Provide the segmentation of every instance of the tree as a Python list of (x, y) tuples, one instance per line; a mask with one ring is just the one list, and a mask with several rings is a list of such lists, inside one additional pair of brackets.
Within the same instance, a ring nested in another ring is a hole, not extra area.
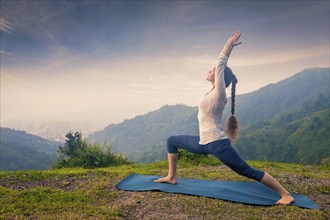
[(117, 155), (111, 152), (111, 146), (106, 146), (103, 150), (99, 144), (91, 144), (86, 141), (82, 137), (81, 133), (77, 132), (74, 133), (70, 132), (66, 134), (66, 141), (64, 145), (59, 147), (59, 156), (56, 161), (53, 165), (53, 168), (72, 167), (81, 167), (86, 168), (103, 167), (112, 166), (125, 164), (129, 164), (129, 162), (126, 158), (121, 155)]
[(60, 154), (66, 157), (76, 157), (79, 151), (81, 151), (87, 148), (88, 147), (87, 142), (82, 139), (82, 137), (81, 133), (77, 132), (74, 133), (74, 135), (71, 131), (65, 135), (67, 139), (63, 147), (61, 145), (59, 148)]

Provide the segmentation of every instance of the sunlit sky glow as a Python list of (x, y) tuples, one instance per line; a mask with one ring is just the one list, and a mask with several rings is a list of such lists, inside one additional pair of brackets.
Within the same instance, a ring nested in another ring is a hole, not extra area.
[(206, 81), (207, 71), (216, 64), (216, 58), (230, 34), (237, 29), (241, 30), (243, 43), (233, 51), (228, 63), (235, 73), (239, 81), (237, 92), (241, 94), (254, 91), (270, 83), (275, 83), (309, 67), (329, 67), (329, 1), (5, 1), (1, 0), (1, 35), (1, 125), (14, 120), (27, 122), (40, 121), (70, 121), (85, 122), (103, 126), (155, 110), (164, 105), (181, 103), (192, 106), (197, 106), (200, 97), (210, 89), (210, 83)]

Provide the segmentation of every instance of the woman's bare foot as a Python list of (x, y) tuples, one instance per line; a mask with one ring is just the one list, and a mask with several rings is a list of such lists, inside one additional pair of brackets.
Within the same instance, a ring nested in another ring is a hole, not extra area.
[(290, 195), (282, 196), (282, 198), (276, 202), (276, 204), (287, 205), (289, 205), (294, 202), (294, 198), (289, 194)]
[(177, 182), (176, 183), (176, 179), (175, 177), (171, 177), (167, 176), (168, 177), (159, 178), (161, 179), (154, 180), (154, 182), (161, 183), (165, 183), (176, 184)]

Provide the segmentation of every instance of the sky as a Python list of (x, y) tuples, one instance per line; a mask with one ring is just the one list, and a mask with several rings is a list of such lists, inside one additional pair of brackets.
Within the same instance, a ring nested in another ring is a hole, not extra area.
[(13, 121), (30, 122), (54, 122), (59, 121), (84, 122), (99, 126), (120, 122), (157, 109), (164, 105), (184, 104), (197, 107), (200, 98), (212, 87), (206, 80), (207, 72), (216, 65), (216, 59), (228, 38), (236, 30), (241, 30), (242, 34), (241, 38), (242, 44), (234, 49), (228, 61), (228, 65), (238, 78), (237, 93), (242, 94), (255, 91), (269, 84), (283, 80), (306, 68), (317, 67), (329, 67), (329, 1), (177, 1), (93, 1), (89, 0), (77, 1), (12, 1), (1, 0), (1, 16), (0, 20), (1, 42), (0, 48), (1, 62), (1, 127)]

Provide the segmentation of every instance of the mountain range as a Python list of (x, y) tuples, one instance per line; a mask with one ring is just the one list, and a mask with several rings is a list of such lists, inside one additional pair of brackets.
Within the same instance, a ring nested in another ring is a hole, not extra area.
[(330, 125), (329, 96), (320, 95), (318, 99), (314, 101), (308, 101), (300, 105), (301, 106), (290, 113), (282, 113), (277, 115), (269, 120), (257, 123), (243, 130), (239, 139), (235, 146), (242, 155), (247, 159), (280, 162), (308, 164), (320, 164), (324, 158), (330, 158)]
[[(235, 113), (240, 120), (241, 127), (244, 128), (249, 127), (250, 125), (260, 121), (268, 120), (275, 115), (283, 113), (288, 113), (295, 110), (297, 108), (304, 102), (314, 100), (318, 98), (320, 94), (324, 94), (325, 96), (329, 96), (330, 90), (329, 68), (308, 68), (288, 78), (278, 82), (270, 84), (253, 92), (237, 96), (236, 103), (236, 109)], [(229, 109), (229, 105), (227, 105), (223, 115), (226, 119), (230, 112)], [(237, 87), (240, 86), (238, 82)]]
[(48, 169), (55, 160), (58, 148), (61, 144), (60, 142), (52, 141), (46, 139), (41, 137), (30, 134), (24, 131), (0, 127), (0, 170), (10, 170), (33, 169)]
[(32, 122), (25, 122), (16, 120), (16, 121), (13, 120), (2, 123), (1, 127), (14, 128), (17, 130), (25, 131), (30, 134), (37, 136), (53, 141), (64, 142), (66, 138), (65, 137), (68, 131), (77, 131), (82, 132), (85, 137), (102, 128), (89, 123), (83, 122), (72, 122), (66, 121)]
[(104, 143), (112, 145), (112, 149), (115, 151), (125, 153), (134, 153), (138, 151), (142, 151), (152, 146), (157, 145), (161, 142), (165, 142), (168, 136), (174, 134), (198, 134), (197, 108), (181, 105), (176, 105), (172, 106), (166, 105), (159, 109), (148, 113), (123, 122), (118, 124), (112, 124), (108, 126), (102, 131), (96, 132), (89, 136), (88, 139), (92, 142)]
[[(330, 144), (329, 105), (329, 68), (310, 68), (296, 74), (291, 77), (276, 83), (268, 85), (254, 92), (238, 95), (236, 99), (236, 115), (238, 116), (241, 128), (240, 136), (234, 146), (242, 156), (246, 159), (315, 164), (319, 164), (325, 159), (330, 157), (329, 148)], [(166, 105), (157, 110), (130, 119), (117, 124), (111, 124), (100, 131), (91, 134), (87, 138), (90, 142), (111, 145), (114, 152), (123, 153), (136, 162), (150, 162), (166, 159), (166, 140), (169, 135), (184, 134), (198, 135), (197, 107), (181, 105)], [(37, 169), (48, 169), (56, 157), (58, 147), (64, 143), (49, 140), (23, 131), (6, 128), (1, 128), (0, 155), (0, 170)], [(224, 112), (224, 120), (229, 114), (229, 103)]]
[[(268, 148), (273, 149), (272, 153), (267, 153), (268, 157), (263, 154), (266, 140), (270, 142), (279, 138), (278, 133), (273, 133), (268, 129), (267, 138), (255, 132), (253, 138), (261, 140), (252, 143), (248, 138), (252, 131), (259, 132), (265, 135), (264, 128), (278, 117), (286, 117), (296, 112), (300, 112), (306, 110), (302, 105), (314, 105), (318, 102), (325, 104), (318, 108), (310, 108), (305, 115), (301, 114), (295, 121), (283, 120), (280, 123), (276, 122), (276, 126), (282, 132), (287, 134), (286, 129), (290, 128), (293, 135), (304, 137), (308, 137), (307, 133), (309, 128), (306, 121), (320, 120), (324, 123), (320, 124), (324, 131), (323, 134), (327, 136), (329, 128), (329, 117), (326, 117), (327, 112), (326, 108), (329, 107), (329, 68), (310, 68), (296, 74), (291, 77), (276, 83), (268, 85), (254, 92), (237, 96), (236, 103), (236, 114), (239, 119), (241, 127), (241, 137), (235, 145), (238, 150), (245, 158), (259, 160), (271, 160), (291, 162), (303, 161), (305, 149), (299, 155), (297, 159), (287, 155), (285, 160), (283, 156), (276, 157), (272, 157), (277, 149), (283, 148), (288, 150), (298, 146), (312, 147), (306, 146), (301, 142), (311, 143), (311, 140), (305, 138), (300, 140), (292, 141), (288, 144), (283, 142), (279, 142), (280, 147), (276, 145), (267, 144)], [(150, 162), (158, 158), (164, 159), (166, 155), (166, 150), (165, 143), (168, 136), (175, 134), (185, 134), (198, 135), (197, 107), (192, 107), (181, 105), (164, 106), (158, 110), (149, 113), (123, 122), (118, 124), (111, 124), (101, 131), (94, 133), (87, 138), (91, 141), (94, 142), (111, 144), (114, 151), (121, 152), (138, 161), (143, 162)], [(322, 136), (320, 142), (322, 142), (322, 146), (314, 146), (317, 150), (318, 154), (317, 158), (304, 160), (309, 163), (320, 163), (322, 159), (330, 156), (326, 150), (330, 145), (328, 139)], [(223, 121), (229, 114), (229, 105), (227, 105), (224, 114)], [(288, 125), (292, 124), (296, 125), (294, 129)], [(251, 153), (252, 149), (257, 153)], [(320, 132), (316, 129), (314, 133)], [(304, 129), (299, 129), (304, 125)], [(290, 136), (284, 138), (294, 138)], [(318, 114), (316, 111), (322, 111)]]

